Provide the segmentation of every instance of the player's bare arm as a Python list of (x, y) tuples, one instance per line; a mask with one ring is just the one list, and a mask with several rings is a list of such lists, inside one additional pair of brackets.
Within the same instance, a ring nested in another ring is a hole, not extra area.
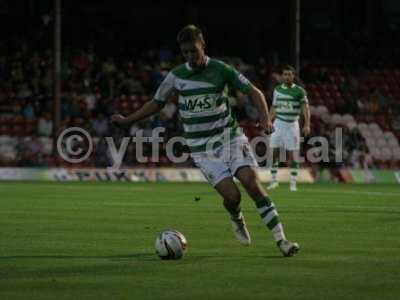
[(142, 120), (159, 112), (162, 108), (155, 100), (151, 100), (153, 101), (148, 102), (141, 108), (137, 111), (127, 116), (126, 117), (120, 114), (116, 114), (112, 115), (111, 120), (112, 122), (120, 125), (124, 125), (133, 123)]
[(260, 123), (262, 127), (266, 132), (267, 133), (271, 133), (272, 131), (272, 125), (271, 120), (269, 115), (267, 103), (264, 95), (258, 88), (253, 85), (251, 85), (250, 92), (249, 94), (254, 104), (255, 104), (258, 109), (260, 113)]
[(269, 117), (272, 123), (272, 120), (273, 122), (276, 116), (276, 112), (274, 107), (272, 106), (269, 113)]
[(302, 107), (303, 114), (304, 118), (304, 122), (303, 131), (304, 136), (308, 136), (310, 133), (310, 110), (309, 105), (308, 103), (304, 103)]

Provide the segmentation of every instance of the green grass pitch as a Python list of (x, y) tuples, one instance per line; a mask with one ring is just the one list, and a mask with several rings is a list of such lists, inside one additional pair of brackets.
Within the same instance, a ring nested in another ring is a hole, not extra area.
[[(243, 247), (234, 239), (227, 215), (222, 207), (220, 198), (208, 184), (138, 183), (31, 183), (1, 182), (0, 187), (0, 299), (97, 299), (203, 299), (342, 299), (400, 299), (400, 187), (393, 185), (299, 185), (299, 193), (290, 193), (286, 184), (270, 193), (277, 206), (288, 237), (300, 243), (301, 250), (297, 257), (282, 258), (270, 234), (262, 223), (249, 197), (244, 192), (242, 205), (253, 240), (251, 247)], [(153, 245), (157, 234), (165, 228), (173, 228), (182, 232), (188, 239), (189, 249), (184, 259), (177, 261), (161, 261), (154, 253)], [(201, 196), (201, 201), (194, 201), (195, 196)]]

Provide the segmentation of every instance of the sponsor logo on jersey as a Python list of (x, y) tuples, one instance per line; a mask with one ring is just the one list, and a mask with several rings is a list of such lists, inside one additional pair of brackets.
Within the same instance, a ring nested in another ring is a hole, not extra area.
[(202, 96), (189, 98), (185, 98), (184, 103), (183, 102), (186, 111), (190, 111), (195, 112), (205, 111), (213, 109), (215, 106), (215, 100), (214, 98), (207, 95), (208, 96)]

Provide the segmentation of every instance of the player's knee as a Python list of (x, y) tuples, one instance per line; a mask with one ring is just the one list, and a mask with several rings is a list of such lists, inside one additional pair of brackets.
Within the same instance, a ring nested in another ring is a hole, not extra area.
[(258, 199), (265, 196), (265, 191), (264, 191), (257, 175), (255, 172), (256, 171), (252, 171), (246, 179), (244, 183), (242, 183), (245, 187), (249, 195), (254, 199)]
[(247, 189), (251, 189), (257, 186), (257, 180), (258, 180), (257, 176), (255, 172), (255, 170), (251, 169), (241, 181), (241, 182), (246, 188)]
[(223, 196), (225, 201), (233, 204), (237, 204), (240, 203), (241, 199), (241, 195), (239, 190), (233, 190)]

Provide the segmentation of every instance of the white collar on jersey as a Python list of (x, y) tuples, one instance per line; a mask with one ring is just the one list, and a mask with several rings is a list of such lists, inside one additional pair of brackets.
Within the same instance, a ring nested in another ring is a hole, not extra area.
[[(207, 66), (210, 60), (211, 59), (207, 56), (205, 56), (206, 61), (205, 62), (206, 67)], [(186, 62), (185, 65), (188, 70), (192, 70), (192, 67), (188, 64), (190, 63)]]
[(293, 82), (291, 86), (289, 86), (284, 83), (282, 83), (282, 88), (286, 89), (289, 88), (293, 88), (295, 85)]

